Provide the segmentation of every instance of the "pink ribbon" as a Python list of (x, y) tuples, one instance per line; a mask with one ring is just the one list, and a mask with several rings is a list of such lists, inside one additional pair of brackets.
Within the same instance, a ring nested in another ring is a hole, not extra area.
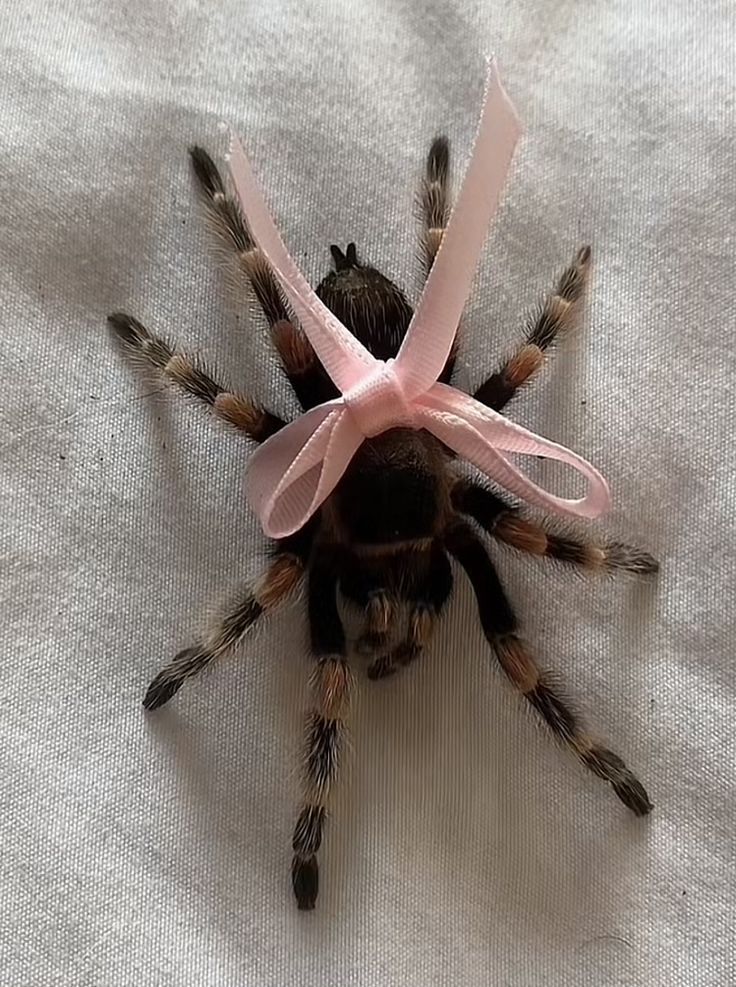
[[(246, 476), (246, 493), (268, 536), (279, 539), (299, 531), (334, 489), (363, 440), (395, 426), (425, 429), (507, 490), (535, 506), (559, 514), (594, 518), (610, 507), (610, 494), (605, 480), (591, 464), (573, 452), (526, 429), (452, 387), (437, 382), (449, 354), (470, 288), (486, 233), (496, 209), (521, 129), (515, 110), (502, 85), (495, 61), (490, 59), (483, 107), (470, 164), (443, 240), (402, 345), (395, 359), (378, 361), (322, 303), (292, 260), (277, 230), (240, 143), (233, 137), (229, 163), (234, 186), (255, 242), (264, 253), (313, 348), (342, 396), (314, 408), (272, 436), (253, 453)], [(560, 498), (537, 485), (510, 461), (508, 454), (541, 456), (571, 465), (587, 479), (587, 492), (581, 500)]]

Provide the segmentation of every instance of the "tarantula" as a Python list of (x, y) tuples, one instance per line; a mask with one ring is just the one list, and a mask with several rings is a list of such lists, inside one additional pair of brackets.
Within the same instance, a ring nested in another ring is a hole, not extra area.
[[(234, 648), (252, 626), (305, 581), (312, 659), (313, 707), (306, 717), (302, 804), (293, 835), (292, 885), (299, 909), (313, 909), (318, 895), (318, 851), (321, 844), (329, 796), (337, 775), (353, 681), (344, 627), (338, 607), (338, 593), (362, 609), (365, 623), (356, 650), (372, 656), (366, 672), (370, 679), (385, 679), (421, 656), (454, 586), (450, 557), (465, 571), (475, 592), (482, 629), (503, 672), (562, 743), (594, 774), (610, 783), (619, 799), (638, 817), (652, 809), (646, 790), (618, 756), (592, 739), (519, 635), (519, 623), (489, 554), (490, 538), (530, 555), (553, 559), (584, 570), (626, 570), (643, 575), (655, 573), (658, 565), (649, 554), (617, 543), (594, 544), (561, 535), (544, 523), (528, 518), (489, 487), (462, 475), (448, 449), (427, 432), (397, 427), (364, 442), (335, 491), (299, 533), (271, 544), (270, 566), (193, 646), (185, 648), (154, 678), (144, 698), (145, 709), (154, 710), (169, 701), (185, 681)], [(305, 411), (337, 396), (337, 391), (290, 312), (265, 258), (255, 245), (238, 206), (209, 155), (198, 146), (190, 149), (191, 163), (216, 232), (233, 251), (267, 319), (286, 376)], [(360, 262), (353, 242), (344, 250), (331, 246), (334, 268), (316, 289), (320, 298), (378, 359), (395, 357), (413, 313), (404, 293), (378, 270)], [(286, 423), (248, 397), (230, 391), (197, 359), (153, 333), (133, 317), (117, 312), (108, 321), (132, 357), (204, 404), (211, 413), (260, 443)], [(590, 267), (590, 248), (582, 248), (530, 322), (519, 348), (474, 392), (475, 399), (500, 412), (520, 388), (539, 371), (551, 346), (577, 319)], [(433, 265), (450, 213), (448, 140), (441, 136), (431, 144), (419, 197), (423, 227), (421, 246), (425, 276)], [(448, 383), (453, 375), (458, 336), (439, 380)], [(391, 640), (401, 607), (409, 612), (400, 641)]]

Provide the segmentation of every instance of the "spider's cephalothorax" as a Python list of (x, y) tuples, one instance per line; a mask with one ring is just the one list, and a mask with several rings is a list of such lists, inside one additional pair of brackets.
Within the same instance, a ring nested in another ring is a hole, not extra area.
[[(249, 629), (305, 581), (312, 660), (313, 705), (306, 718), (303, 804), (294, 830), (292, 880), (299, 908), (313, 908), (318, 892), (318, 858), (330, 791), (337, 775), (353, 681), (344, 629), (338, 607), (338, 592), (361, 608), (366, 622), (356, 650), (369, 656), (368, 678), (386, 678), (419, 656), (450, 596), (453, 581), (450, 558), (466, 572), (477, 598), (481, 625), (502, 671), (561, 742), (594, 774), (610, 783), (620, 800), (638, 816), (652, 809), (645, 790), (619, 757), (594, 740), (540, 667), (520, 634), (519, 623), (490, 555), (492, 542), (587, 570), (655, 573), (658, 564), (647, 554), (618, 543), (596, 544), (559, 534), (543, 521), (531, 519), (484, 485), (460, 473), (449, 450), (425, 431), (395, 428), (364, 442), (332, 495), (301, 532), (272, 545), (272, 561), (261, 577), (247, 587), (201, 640), (180, 652), (153, 680), (143, 703), (150, 710), (166, 703), (189, 678), (235, 647)], [(216, 232), (230, 245), (265, 314), (287, 378), (305, 411), (338, 394), (300, 328), (290, 316), (265, 257), (255, 246), (240, 211), (207, 153), (195, 147), (190, 156)], [(321, 299), (378, 359), (394, 357), (411, 319), (411, 308), (399, 288), (373, 268), (361, 264), (353, 243), (344, 251), (332, 246), (335, 268), (317, 288)], [(286, 423), (252, 400), (225, 387), (198, 360), (154, 334), (134, 318), (120, 313), (110, 316), (112, 327), (133, 357), (203, 403), (212, 413), (257, 441), (264, 441)], [(541, 367), (547, 350), (577, 319), (590, 262), (590, 249), (582, 248), (530, 322), (520, 345), (475, 392), (475, 398), (498, 412)], [(426, 274), (430, 270), (449, 216), (447, 140), (439, 138), (430, 147), (420, 199), (423, 222), (422, 250)], [(453, 348), (440, 379), (450, 381), (456, 353)]]

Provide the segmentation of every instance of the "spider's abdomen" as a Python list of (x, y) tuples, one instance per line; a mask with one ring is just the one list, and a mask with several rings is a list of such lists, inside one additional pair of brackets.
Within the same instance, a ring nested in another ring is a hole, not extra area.
[(439, 443), (426, 432), (396, 427), (364, 442), (354, 457), (332, 496), (332, 502), (350, 542), (376, 545), (433, 538), (441, 526), (447, 506), (447, 475), (445, 471), (445, 458)]
[(336, 246), (331, 247), (336, 269), (325, 277), (316, 290), (317, 294), (324, 303), (351, 332), (379, 359), (386, 360), (396, 356), (412, 316), (412, 310), (401, 290), (376, 269), (358, 264), (354, 245), (350, 244), (344, 255)]

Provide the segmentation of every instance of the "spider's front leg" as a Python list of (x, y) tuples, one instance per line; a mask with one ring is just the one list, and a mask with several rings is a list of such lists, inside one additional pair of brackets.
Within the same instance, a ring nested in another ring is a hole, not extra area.
[(492, 563), (484, 547), (467, 524), (458, 520), (451, 526), (446, 539), (447, 546), (468, 575), (476, 596), (483, 630), (506, 676), (542, 718), (554, 736), (568, 747), (588, 770), (610, 783), (619, 799), (638, 817), (647, 814), (653, 809), (644, 787), (616, 754), (594, 741), (583, 729), (579, 719), (551, 682), (548, 675), (539, 668), (524, 642), (517, 636), (518, 622)]
[(451, 203), (449, 187), (450, 171), (450, 155), (448, 138), (440, 135), (432, 143), (426, 159), (425, 174), (419, 190), (419, 204), (423, 226), (421, 244), (425, 273), (429, 274), (441, 244), (451, 214)]
[(257, 441), (264, 441), (285, 425), (284, 421), (245, 396), (233, 392), (215, 380), (211, 372), (199, 358), (187, 353), (151, 331), (138, 320), (124, 313), (113, 313), (108, 318), (108, 322), (132, 360), (145, 370), (156, 374), (161, 378), (202, 403), (214, 416), (228, 423)]
[(175, 695), (186, 680), (202, 671), (216, 660), (232, 650), (261, 616), (270, 612), (288, 596), (300, 583), (304, 571), (302, 559), (295, 554), (284, 553), (278, 555), (263, 576), (252, 585), (247, 586), (217, 619), (202, 640), (178, 653), (172, 661), (151, 682), (144, 699), (144, 707), (150, 711), (161, 707)]
[(190, 149), (190, 156), (194, 172), (206, 205), (213, 229), (225, 246), (235, 254), (239, 271), (247, 279), (268, 322), (272, 340), (279, 354), (283, 368), (303, 408), (308, 409), (337, 396), (337, 391), (322, 367), (309, 341), (302, 330), (291, 317), (270, 264), (263, 252), (256, 246), (237, 200), (231, 193), (211, 157), (203, 148), (196, 146)]
[(554, 289), (546, 298), (530, 325), (523, 341), (503, 365), (476, 390), (474, 398), (496, 411), (501, 411), (515, 395), (520, 388), (531, 380), (543, 366), (546, 354), (560, 336), (577, 324), (580, 313), (580, 303), (584, 295), (590, 269), (590, 247), (586, 246), (579, 250), (572, 264), (562, 273)]
[(314, 909), (319, 889), (319, 873), (317, 854), (321, 844), (330, 791), (336, 778), (346, 730), (345, 723), (353, 679), (346, 658), (346, 639), (337, 604), (337, 587), (339, 578), (340, 552), (328, 546), (321, 545), (315, 550), (308, 574), (308, 612), (312, 654), (316, 662), (311, 678), (313, 702), (305, 723), (303, 774), (303, 803), (296, 824), (293, 839), (292, 884), (298, 907), (303, 910)]

